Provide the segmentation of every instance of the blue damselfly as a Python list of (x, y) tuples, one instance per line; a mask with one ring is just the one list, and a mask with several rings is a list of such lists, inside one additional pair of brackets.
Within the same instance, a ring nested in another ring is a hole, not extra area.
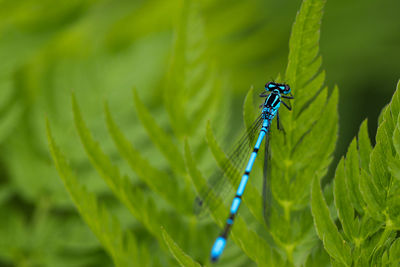
[[(266, 91), (259, 95), (265, 98), (265, 102), (259, 107), (263, 110), (250, 128), (239, 141), (236, 146), (228, 156), (229, 163), (216, 175), (210, 178), (211, 184), (218, 184), (211, 180), (222, 179), (218, 176), (229, 174), (233, 166), (240, 170), (244, 167), (243, 165), (256, 135), (258, 132), (258, 137), (246, 166), (230, 208), (229, 216), (222, 232), (216, 240), (211, 250), (211, 261), (217, 261), (225, 248), (227, 238), (232, 227), (239, 207), (241, 203), (243, 194), (256, 158), (262, 142), (265, 136), (267, 136), (265, 141), (266, 153), (268, 150), (268, 135), (273, 118), (276, 116), (278, 129), (280, 128), (279, 121), (279, 108), (281, 103), (291, 111), (291, 106), (284, 102), (281, 98), (294, 99), (291, 95), (291, 89), (289, 85), (275, 82), (268, 82), (265, 86)], [(269, 182), (265, 174), (264, 176), (263, 187), (264, 213), (264, 217), (266, 217), (265, 202), (269, 200), (268, 191)], [(207, 194), (201, 194), (202, 199), (196, 201), (199, 206), (213, 200), (207, 199)], [(215, 191), (224, 190), (224, 188), (211, 188)], [(265, 158), (264, 170), (266, 168), (267, 157)], [(223, 187), (223, 183), (219, 183), (220, 187)], [(266, 175), (266, 170), (263, 171)]]

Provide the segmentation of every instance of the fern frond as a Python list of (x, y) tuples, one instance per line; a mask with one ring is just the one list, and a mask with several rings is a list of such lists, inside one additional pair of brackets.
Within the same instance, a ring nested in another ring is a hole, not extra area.
[[(279, 205), (275, 207), (278, 213), (272, 213), (270, 233), (278, 247), (278, 250), (283, 251), (288, 262), (295, 265), (301, 265), (308, 256), (307, 252), (297, 253), (305, 244), (309, 244), (313, 234), (311, 214), (307, 208), (310, 192), (310, 184), (315, 175), (319, 181), (326, 173), (331, 160), (337, 138), (338, 118), (337, 110), (338, 96), (338, 91), (336, 87), (329, 98), (327, 88), (321, 89), (324, 83), (325, 73), (319, 71), (321, 63), (318, 53), (319, 31), (323, 8), (325, 1), (317, 0), (304, 0), (293, 26), (290, 44), (289, 62), (286, 73), (286, 81), (290, 83), (295, 97), (292, 114), (282, 108), (280, 112), (285, 134), (279, 133), (271, 126), (271, 153), (272, 157), (271, 174), (271, 190), (274, 198)], [(257, 105), (254, 104), (253, 99), (258, 96), (251, 90), (245, 101), (244, 110), (245, 123), (247, 127), (255, 117)], [(260, 199), (258, 191), (250, 185), (247, 190), (251, 191), (249, 208), (254, 215), (260, 210)], [(211, 150), (217, 150), (213, 140), (210, 144)], [(250, 193), (246, 191), (244, 198), (247, 198)], [(255, 215), (258, 220), (262, 221), (259, 216)], [(217, 161), (221, 153), (217, 153)]]
[[(72, 100), (75, 124), (83, 145), (90, 160), (95, 168), (119, 200), (127, 207), (134, 217), (142, 223), (147, 229), (151, 233), (161, 242), (162, 242), (161, 232), (159, 226), (164, 225), (168, 230), (168, 225), (172, 224), (171, 220), (165, 219), (167, 215), (157, 209), (152, 199), (147, 197), (140, 186), (133, 186), (127, 176), (121, 176), (118, 167), (114, 165), (106, 154), (101, 149), (98, 143), (93, 138), (90, 132), (84, 122), (74, 95), (72, 95)], [(175, 225), (180, 222), (174, 221)]]
[(102, 244), (113, 260), (116, 266), (136, 266), (136, 264), (148, 264), (150, 259), (142, 258), (138, 250), (138, 246), (137, 242), (132, 234), (128, 234), (123, 232), (118, 221), (112, 217), (108, 210), (102, 205), (98, 201), (95, 195), (89, 192), (81, 185), (68, 164), (66, 159), (57, 146), (52, 136), (48, 120), (46, 123), (48, 140), (50, 148), (56, 167), (63, 182), (82, 217)]
[[(141, 153), (136, 149), (133, 146), (124, 135), (118, 127), (111, 116), (108, 105), (105, 105), (106, 122), (107, 122), (108, 129), (121, 155), (128, 163), (131, 168), (140, 178), (143, 181), (155, 192), (161, 196), (170, 203), (173, 208), (186, 212), (190, 209), (186, 203), (182, 203), (181, 199), (186, 198), (179, 185), (175, 177), (164, 172), (151, 165), (149, 161), (142, 157)], [(169, 151), (179, 153), (178, 149), (168, 142), (167, 141), (166, 146), (170, 147)], [(178, 156), (174, 158), (174, 162), (178, 162), (180, 161), (175, 159), (178, 158), (180, 154), (174, 154)], [(140, 114), (147, 114), (143, 109)], [(163, 131), (159, 128), (158, 134)], [(149, 127), (153, 127), (156, 125), (149, 125)], [(174, 166), (179, 166), (179, 164), (174, 164)], [(160, 144), (161, 147), (164, 144)]]
[[(192, 134), (194, 129), (200, 128), (198, 119), (206, 115), (207, 113), (196, 112), (195, 118), (191, 118), (190, 110), (197, 106), (193, 101), (194, 97), (208, 91), (208, 97), (205, 97), (202, 105), (196, 109), (200, 111), (204, 111), (206, 106), (211, 104), (206, 100), (215, 99), (217, 90), (213, 90), (216, 82), (210, 81), (210, 78), (217, 78), (212, 74), (211, 63), (209, 60), (205, 60), (209, 56), (207, 53), (207, 38), (204, 33), (204, 28), (199, 4), (194, 1), (185, 1), (182, 5), (178, 21), (174, 38), (174, 48), (164, 91), (164, 103), (170, 117), (171, 124), (177, 137), (181, 137), (188, 134)], [(207, 80), (209, 89), (211, 84), (211, 90), (202, 90), (207, 88)]]
[(197, 262), (192, 259), (189, 255), (185, 254), (182, 250), (174, 241), (171, 237), (165, 230), (166, 229), (162, 229), (162, 233), (164, 238), (164, 240), (171, 252), (182, 267), (188, 267), (192, 266), (193, 267), (200, 267), (201, 265)]
[(21, 104), (16, 101), (12, 99), (9, 100), (9, 101), (0, 106), (0, 143), (1, 143), (10, 135), (21, 118), (23, 113), (23, 108)]
[(311, 204), (317, 231), (320, 238), (323, 242), (325, 248), (329, 255), (337, 261), (345, 266), (351, 266), (351, 250), (350, 248), (343, 239), (339, 232), (330, 215), (329, 209), (323, 197), (320, 185), (319, 179), (314, 178), (313, 182), (312, 191), (312, 202)]
[(293, 102), (293, 111), (289, 112), (283, 108), (280, 110), (281, 120), (285, 133), (278, 133), (275, 126), (271, 127), (270, 141), (271, 151), (270, 177), (272, 195), (279, 205), (275, 207), (278, 213), (272, 216), (270, 220), (271, 227), (270, 232), (279, 248), (284, 251), (289, 261), (296, 265), (301, 265), (307, 257), (307, 252), (297, 253), (305, 244), (309, 244), (312, 233), (312, 221), (310, 212), (307, 208), (310, 194), (310, 185), (313, 178), (320, 180), (326, 173), (331, 160), (337, 138), (338, 118), (337, 110), (338, 96), (338, 91), (336, 87), (328, 99), (328, 88), (322, 88), (324, 81), (325, 73), (320, 71), (321, 61), (319, 55), (319, 32), (323, 9), (325, 1), (317, 0), (304, 0), (301, 6), (292, 29), (289, 47), (290, 48), (285, 79), (291, 86), (295, 98)]
[[(400, 109), (400, 81), (390, 104), (385, 108), (381, 116), (376, 137), (376, 145), (372, 148), (368, 135), (367, 126), (367, 121), (362, 122), (357, 141), (354, 139), (351, 143), (345, 158), (341, 160), (336, 170), (334, 194), (335, 200), (335, 206), (343, 232), (340, 233), (327, 213), (322, 212), (327, 209), (326, 203), (319, 200), (312, 201), (314, 219), (319, 235), (328, 253), (334, 261), (351, 266), (369, 265), (374, 266), (385, 266), (398, 263), (392, 258), (398, 255), (398, 238), (395, 234), (396, 230), (400, 229), (399, 194), (400, 182), (397, 178), (400, 164), (400, 156), (398, 148), (400, 123), (399, 119)], [(315, 190), (320, 191), (319, 184), (315, 186)]]
[(183, 173), (185, 170), (184, 162), (181, 151), (179, 149), (175, 144), (171, 142), (171, 137), (160, 127), (158, 125), (156, 121), (152, 116), (145, 106), (140, 100), (138, 95), (136, 91), (134, 91), (134, 102), (137, 113), (139, 118), (146, 129), (149, 136), (154, 143), (169, 162), (172, 167), (179, 173)]

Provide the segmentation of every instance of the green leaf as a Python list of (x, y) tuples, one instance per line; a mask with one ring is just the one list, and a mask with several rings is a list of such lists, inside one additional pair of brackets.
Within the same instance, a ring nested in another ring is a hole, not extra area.
[(185, 54), (187, 43), (187, 37), (188, 17), (193, 14), (189, 13), (189, 8), (192, 1), (181, 2), (180, 12), (178, 16), (178, 21), (174, 38), (174, 42), (173, 55), (171, 59), (167, 80), (167, 84), (164, 88), (164, 104), (170, 118), (171, 125), (177, 136), (182, 136), (187, 131), (188, 121), (185, 111), (184, 106), (185, 101), (184, 97), (185, 87), (184, 78), (188, 75), (185, 71)]
[(397, 89), (392, 98), (392, 102), (390, 103), (382, 114), (382, 118), (380, 123), (378, 127), (376, 138), (376, 145), (372, 151), (371, 156), (370, 166), (369, 167), (375, 184), (379, 190), (387, 190), (390, 186), (391, 180), (390, 173), (387, 167), (387, 163), (391, 160), (395, 151), (395, 144), (393, 144), (393, 133), (395, 133), (395, 129), (397, 122), (399, 113), (399, 105), (398, 100), (400, 92), (399, 91), (399, 82)]
[[(197, 94), (195, 103), (190, 102), (190, 107), (194, 110), (189, 113), (190, 122), (195, 122), (190, 125), (191, 129), (191, 133), (195, 134), (198, 129), (202, 129), (203, 123), (206, 118), (211, 114), (214, 114), (216, 109), (220, 107), (219, 105), (221, 102), (221, 96), (222, 92), (220, 89), (222, 85), (220, 80), (215, 76), (217, 76), (215, 68), (210, 68), (209, 80)], [(199, 135), (203, 135), (202, 131)]]
[(383, 224), (374, 218), (369, 216), (363, 216), (359, 225), (359, 228), (361, 229), (355, 229), (360, 232), (360, 234), (359, 238), (360, 238), (363, 240), (365, 240), (374, 234), (379, 231)]
[[(208, 39), (205, 33), (203, 18), (201, 11), (201, 5), (195, 1), (183, 1), (181, 5), (180, 13), (177, 20), (177, 24), (174, 35), (174, 43), (173, 52), (164, 89), (164, 104), (170, 118), (171, 125), (177, 137), (180, 138), (186, 135), (194, 133), (200, 126), (199, 122), (212, 110), (210, 107), (213, 103), (217, 103), (220, 83), (216, 73), (217, 70), (209, 59)], [(195, 96), (197, 101), (193, 101)]]
[(171, 136), (166, 133), (161, 127), (159, 127), (156, 121), (145, 106), (141, 101), (135, 89), (133, 92), (134, 102), (136, 112), (144, 127), (145, 127), (150, 138), (169, 162), (170, 162), (172, 168), (178, 172), (181, 173), (185, 171), (184, 162), (182, 154), (178, 148), (171, 140)]
[(161, 232), (159, 226), (164, 224), (167, 220), (160, 221), (163, 216), (155, 207), (155, 205), (151, 199), (146, 199), (143, 190), (140, 186), (133, 186), (127, 176), (121, 176), (118, 167), (113, 164), (109, 158), (101, 149), (98, 143), (93, 138), (89, 130), (84, 122), (78, 105), (74, 95), (72, 95), (72, 105), (75, 125), (77, 129), (80, 138), (87, 154), (91, 162), (100, 175), (120, 201), (126, 206), (136, 219), (138, 219), (160, 242), (162, 239)]
[[(180, 1), (167, 1), (157, 0), (155, 1), (149, 1), (137, 7), (125, 10), (126, 13), (113, 24), (107, 35), (107, 44), (113, 48), (117, 49), (130, 44), (133, 40), (141, 38), (149, 34), (170, 29), (172, 25), (172, 18), (175, 18), (179, 13)], [(126, 25), (135, 25), (135, 27), (126, 27)]]
[(79, 211), (80, 214), (107, 251), (113, 259), (116, 266), (136, 266), (136, 264), (140, 263), (140, 256), (138, 253), (136, 241), (133, 235), (127, 235), (131, 238), (125, 240), (126, 233), (122, 232), (119, 222), (111, 216), (109, 212), (104, 206), (100, 205), (94, 194), (90, 193), (81, 185), (69, 166), (66, 159), (57, 146), (51, 134), (50, 126), (48, 121), (46, 121), (46, 127), (49, 145), (52, 156), (59, 174)]
[[(340, 161), (335, 174), (335, 205), (344, 235), (353, 249), (351, 253), (351, 261), (355, 267), (368, 265), (375, 266), (385, 266), (390, 264), (390, 255), (389, 248), (395, 237), (394, 230), (400, 228), (400, 184), (397, 178), (400, 172), (400, 158), (398, 146), (399, 138), (398, 127), (400, 123), (399, 118), (399, 92), (398, 87), (391, 102), (384, 110), (381, 115), (376, 138), (376, 146), (372, 148), (368, 135), (366, 119), (362, 124), (358, 136), (358, 152), (356, 141), (352, 140), (345, 158)], [(312, 208), (319, 236), (324, 242), (325, 248), (335, 261), (344, 264), (343, 260), (339, 260), (337, 248), (330, 251), (325, 241), (326, 236), (322, 237), (322, 231), (318, 225), (317, 216)], [(338, 233), (338, 240), (330, 243), (340, 244), (339, 239), (343, 237)], [(329, 231), (327, 226), (325, 232)], [(333, 231), (332, 227), (328, 227)]]
[(12, 196), (13, 192), (12, 188), (10, 187), (12, 186), (1, 186), (0, 189), (0, 206), (5, 202)]
[(398, 116), (400, 115), (400, 94), (399, 90), (400, 86), (400, 80), (399, 80), (396, 87), (396, 90), (391, 100), (390, 107), (391, 112), (390, 113), (391, 121), (394, 127), (395, 123), (396, 124)]
[(319, 70), (321, 62), (320, 57), (318, 57), (319, 49), (320, 26), (322, 17), (322, 11), (325, 4), (325, 0), (305, 0), (302, 4), (300, 10), (296, 16), (296, 20), (293, 26), (289, 46), (289, 52), (288, 65), (286, 71), (286, 79), (291, 85), (297, 100), (296, 103), (297, 114), (303, 109), (304, 105), (312, 99), (317, 93), (323, 82), (323, 78), (321, 77), (315, 81), (318, 84), (312, 84), (310, 83), (308, 88), (303, 88), (317, 73)]
[(391, 245), (390, 247), (389, 254), (389, 261), (394, 267), (397, 263), (398, 266), (398, 261), (400, 257), (400, 239), (396, 239)]
[[(337, 137), (337, 124), (338, 116), (337, 112), (338, 90), (335, 88), (319, 119), (307, 134), (298, 140), (296, 140), (296, 145), (291, 154), (287, 155), (288, 144), (284, 142), (280, 143), (282, 154), (285, 153), (286, 155), (280, 155), (274, 152), (280, 149), (275, 146), (275, 142), (271, 144), (272, 148), (276, 147), (273, 151), (275, 157), (274, 161), (287, 163), (291, 164), (285, 166), (285, 179), (295, 176), (297, 178), (290, 182), (286, 180), (287, 186), (277, 185), (283, 181), (272, 179), (272, 187), (281, 190), (274, 193), (274, 197), (282, 202), (286, 200), (293, 202), (293, 208), (297, 209), (301, 209), (308, 203), (309, 189), (309, 185), (314, 174), (317, 173), (320, 179), (324, 176), (331, 161)], [(272, 172), (274, 177), (278, 177), (282, 175), (278, 167), (273, 166)]]
[(360, 128), (358, 135), (358, 145), (360, 161), (360, 166), (365, 170), (369, 170), (370, 154), (372, 150), (372, 147), (370, 139), (368, 133), (368, 121), (364, 120), (361, 125)]
[(360, 169), (359, 162), (360, 162), (357, 149), (356, 139), (353, 139), (348, 149), (346, 156), (346, 183), (347, 187), (350, 192), (349, 196), (352, 204), (359, 214), (363, 214), (363, 209), (364, 203), (361, 194), (359, 190), (360, 176)]
[(162, 229), (162, 233), (164, 240), (170, 251), (175, 258), (179, 263), (180, 265), (184, 267), (197, 266), (197, 267), (201, 266), (199, 263), (194, 260), (182, 250), (170, 236), (166, 231), (165, 229)]
[[(111, 116), (108, 105), (105, 105), (106, 120), (109, 132), (111, 135), (122, 157), (124, 157), (133, 171), (155, 192), (162, 196), (174, 207), (178, 209), (183, 208), (188, 212), (189, 207), (180, 201), (184, 195), (177, 197), (180, 193), (176, 178), (152, 166), (149, 161), (142, 157), (142, 156), (138, 150), (134, 148), (118, 127)], [(153, 178), (157, 176), (157, 180)]]
[(346, 180), (352, 179), (347, 176), (345, 172), (344, 159), (342, 158), (337, 167), (335, 174), (334, 186), (335, 204), (338, 214), (341, 223), (345, 234), (348, 240), (352, 240), (353, 235), (358, 233), (354, 226), (354, 210), (349, 197), (354, 192), (352, 191), (349, 192), (346, 184)]
[[(23, 114), (23, 101), (18, 98), (18, 93), (13, 86), (13, 81), (7, 74), (6, 77), (0, 76), (0, 144), (12, 133)], [(5, 63), (4, 60), (2, 66), (6, 66), (10, 63)]]
[(371, 173), (374, 180), (374, 183), (378, 190), (383, 191), (388, 189), (390, 181), (390, 174), (388, 170), (385, 166), (388, 159), (388, 152), (391, 151), (391, 146), (389, 142), (389, 138), (391, 138), (387, 135), (386, 128), (388, 123), (385, 119), (378, 128), (377, 134), (376, 138), (377, 142), (374, 148), (371, 153), (370, 160), (370, 164), (369, 168)]
[(397, 122), (393, 135), (393, 143), (397, 156), (390, 157), (388, 161), (388, 168), (392, 176), (398, 180), (400, 180), (400, 162), (399, 158), (400, 152), (400, 121), (400, 117), (399, 115)]
[(325, 109), (328, 98), (328, 88), (325, 87), (318, 95), (314, 101), (301, 113), (297, 119), (298, 123), (296, 121), (296, 131), (294, 134), (294, 140), (298, 140), (304, 136), (314, 125), (320, 118)]
[(350, 248), (340, 234), (330, 215), (328, 207), (325, 201), (321, 191), (320, 184), (318, 178), (313, 180), (312, 188), (311, 207), (315, 225), (318, 235), (323, 242), (325, 248), (329, 255), (337, 261), (341, 263), (345, 266), (351, 266), (351, 252)]
[(396, 156), (398, 118), (399, 106), (398, 100), (399, 96), (399, 89), (398, 87), (392, 98), (392, 102), (387, 107), (381, 116), (382, 118), (378, 128), (375, 147), (371, 150), (369, 166), (370, 175), (363, 171), (362, 173), (364, 177), (361, 179), (360, 189), (367, 204), (367, 209), (371, 214), (371, 215), (383, 222), (387, 219), (388, 213), (395, 211), (391, 209), (385, 210), (390, 200), (393, 203), (392, 197), (397, 195), (398, 190), (396, 190), (398, 182), (393, 182), (392, 175), (396, 177), (398, 163), (399, 159), (398, 154)]
[(400, 154), (400, 132), (399, 121), (400, 117), (398, 117), (397, 120), (397, 124), (394, 130), (393, 135), (393, 144), (397, 154)]
[(366, 204), (366, 208), (370, 215), (370, 216), (382, 221), (385, 218), (382, 214), (382, 207), (386, 207), (384, 193), (377, 188), (373, 182), (373, 177), (364, 170), (361, 171), (360, 187), (360, 191), (363, 198)]

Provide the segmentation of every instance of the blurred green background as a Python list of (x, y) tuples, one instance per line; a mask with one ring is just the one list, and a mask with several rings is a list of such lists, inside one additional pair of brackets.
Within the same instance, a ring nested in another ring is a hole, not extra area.
[[(109, 189), (92, 168), (83, 150), (73, 124), (70, 97), (71, 91), (75, 93), (85, 119), (96, 138), (120, 168), (130, 175), (135, 176), (117, 155), (104, 123), (103, 104), (106, 100), (117, 123), (134, 144), (153, 162), (164, 162), (149, 140), (134, 111), (131, 91), (134, 86), (160, 124), (167, 127), (169, 122), (162, 106), (162, 90), (173, 53), (174, 30), (181, 0), (120, 1), (22, 1), (0, 1), (0, 266), (112, 266), (112, 262), (89, 229), (81, 220), (59, 178), (49, 154), (45, 131), (45, 116), (49, 118), (54, 135), (84, 184), (111, 207), (124, 226), (130, 226), (145, 240), (149, 239), (142, 228), (112, 196)], [(384, 105), (388, 103), (400, 76), (400, 22), (398, 18), (400, 2), (396, 0), (359, 0), (351, 1), (338, 0), (327, 2), (321, 30), (320, 48), (328, 86), (338, 85), (340, 90), (339, 114), (340, 118), (339, 142), (336, 151), (336, 159), (343, 155), (350, 141), (355, 135), (362, 120), (368, 118), (371, 137), (375, 135), (377, 118)], [(239, 129), (241, 125), (241, 104), (250, 86), (261, 89), (266, 82), (285, 70), (287, 59), (290, 30), (301, 1), (259, 0), (240, 1), (205, 0), (200, 2), (207, 45), (207, 55), (225, 82), (221, 89), (230, 104), (221, 107), (221, 114), (232, 114), (237, 118), (231, 126)]]

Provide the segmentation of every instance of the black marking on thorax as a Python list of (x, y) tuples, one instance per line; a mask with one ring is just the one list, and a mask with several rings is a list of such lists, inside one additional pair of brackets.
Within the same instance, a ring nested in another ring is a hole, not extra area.
[(280, 102), (280, 95), (277, 93), (274, 92), (269, 95), (270, 96), (266, 99), (265, 106), (268, 107), (276, 107)]

